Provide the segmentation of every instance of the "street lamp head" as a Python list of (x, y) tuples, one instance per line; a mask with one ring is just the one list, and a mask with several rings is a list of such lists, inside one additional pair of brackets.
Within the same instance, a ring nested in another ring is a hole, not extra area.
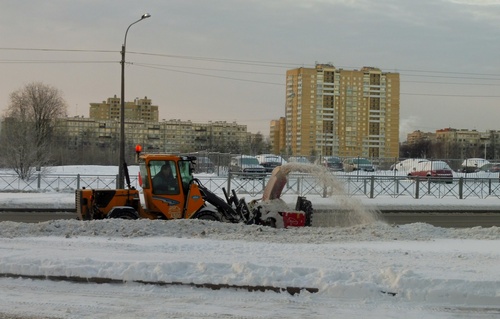
[(148, 13), (146, 13), (142, 15), (141, 20), (144, 19), (151, 17), (152, 16)]

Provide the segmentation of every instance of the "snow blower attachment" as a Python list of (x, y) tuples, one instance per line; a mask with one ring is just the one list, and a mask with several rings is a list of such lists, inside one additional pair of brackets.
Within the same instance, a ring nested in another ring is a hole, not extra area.
[(291, 171), (289, 167), (286, 165), (278, 166), (272, 170), (272, 174), (264, 190), (262, 200), (258, 205), (259, 208), (264, 220), (270, 220), (273, 227), (281, 228), (311, 226), (312, 224), (312, 215), (313, 211), (311, 202), (304, 197), (300, 196), (296, 200), (295, 210), (291, 210), (289, 206), (280, 198), (282, 191), (288, 180), (288, 175)]
[(289, 171), (280, 167), (274, 169), (268, 183), (265, 188), (263, 198), (259, 201), (255, 200), (247, 204), (244, 198), (239, 199), (233, 189), (230, 196), (223, 188), (225, 200), (202, 185), (198, 179), (192, 178), (196, 157), (159, 154), (138, 155), (140, 172), (140, 181), (145, 202), (141, 204), (139, 191), (130, 186), (127, 169), (126, 173), (128, 189), (76, 189), (76, 209), (79, 220), (87, 220), (111, 218), (134, 219), (142, 218), (155, 219), (201, 219), (226, 222), (264, 225), (281, 228), (311, 226), (313, 209), (310, 201), (303, 197), (298, 197), (295, 210), (291, 210), (280, 197), (287, 180)]

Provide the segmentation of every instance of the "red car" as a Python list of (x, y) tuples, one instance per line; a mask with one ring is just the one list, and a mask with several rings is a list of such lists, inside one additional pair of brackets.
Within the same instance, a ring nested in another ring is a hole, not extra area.
[(427, 161), (425, 162), (419, 162), (416, 166), (409, 170), (408, 175), (411, 178), (419, 177), (431, 181), (436, 182), (440, 182), (453, 183), (453, 171), (447, 163), (443, 161)]

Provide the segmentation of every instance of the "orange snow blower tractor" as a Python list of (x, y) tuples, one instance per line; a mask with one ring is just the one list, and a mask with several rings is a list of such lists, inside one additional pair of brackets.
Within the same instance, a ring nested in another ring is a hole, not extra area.
[(123, 167), (127, 185), (126, 189), (76, 189), (76, 209), (78, 220), (90, 220), (111, 218), (132, 219), (146, 218), (151, 219), (203, 219), (224, 222), (266, 225), (276, 227), (291, 227), (310, 226), (313, 211), (311, 203), (304, 197), (298, 197), (295, 210), (291, 210), (279, 198), (288, 176), (279, 170), (274, 171), (264, 191), (263, 197), (260, 201), (255, 200), (247, 203), (244, 198), (239, 199), (233, 189), (231, 196), (223, 189), (224, 199), (220, 197), (202, 185), (200, 181), (193, 176), (196, 161), (196, 157), (164, 154), (142, 154), (138, 152), (137, 156), (140, 170), (139, 180), (142, 190), (143, 203), (142, 204), (140, 191), (131, 186), (127, 166)]

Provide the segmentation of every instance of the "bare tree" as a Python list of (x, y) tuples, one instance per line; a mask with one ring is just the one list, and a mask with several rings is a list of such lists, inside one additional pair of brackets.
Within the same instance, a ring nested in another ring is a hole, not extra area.
[(245, 153), (253, 155), (262, 154), (268, 153), (270, 148), (268, 143), (266, 143), (266, 142), (263, 135), (259, 132), (254, 135), (251, 136), (249, 145), (246, 148)]
[(67, 105), (62, 96), (59, 90), (51, 86), (46, 85), (40, 82), (33, 82), (10, 94), (10, 102), (4, 116), (4, 123), (1, 137), (5, 152), (3, 154), (2, 159), (6, 166), (12, 168), (22, 179), (28, 179), (36, 168), (47, 164), (50, 157), (50, 152), (51, 140), (55, 122), (58, 117), (66, 116)]

